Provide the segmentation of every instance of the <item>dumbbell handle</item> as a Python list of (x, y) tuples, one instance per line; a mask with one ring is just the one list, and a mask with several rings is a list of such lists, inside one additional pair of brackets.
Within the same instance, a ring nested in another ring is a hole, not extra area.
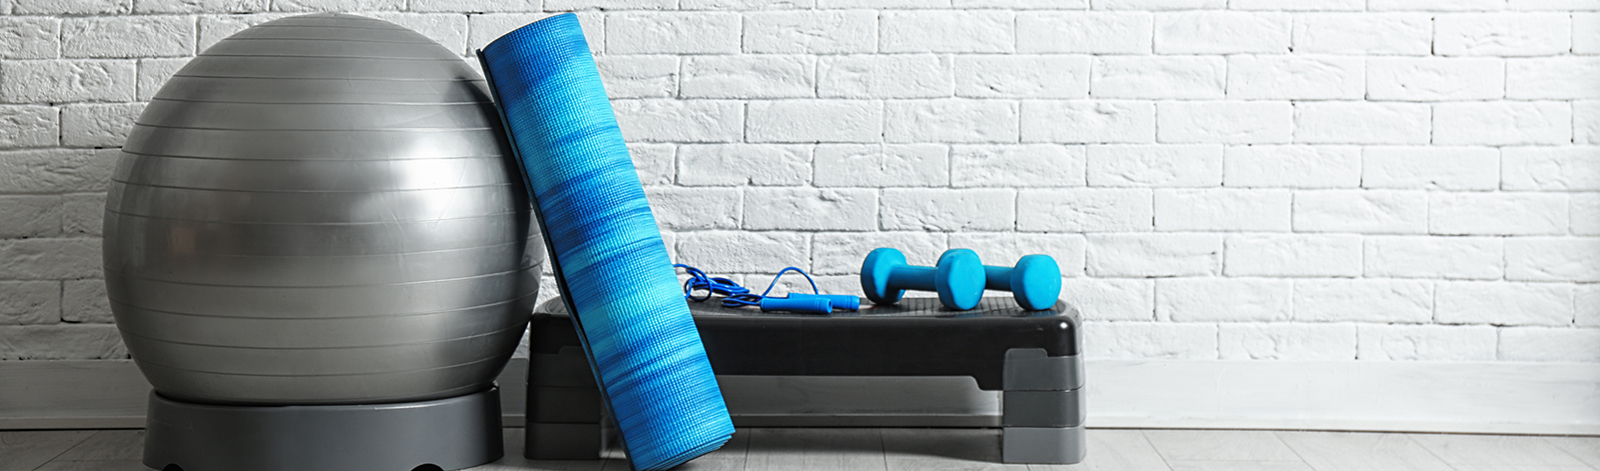
[(935, 280), (938, 268), (904, 265), (892, 267), (888, 279), (890, 284), (905, 289), (936, 291)]
[(1011, 291), (1011, 272), (1014, 267), (984, 265), (986, 279), (985, 288), (989, 290), (994, 290)]
[(832, 310), (832, 306), (828, 299), (822, 298), (789, 298), (767, 297), (760, 300), (760, 306), (763, 312), (774, 311), (784, 311), (823, 314), (829, 314)]

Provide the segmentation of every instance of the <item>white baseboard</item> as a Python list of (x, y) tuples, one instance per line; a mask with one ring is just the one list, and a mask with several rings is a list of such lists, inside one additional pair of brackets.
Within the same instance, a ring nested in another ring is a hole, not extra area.
[[(1091, 360), (1087, 362), (1088, 426), (1098, 428), (1286, 429), (1578, 435), (1600, 435), (1600, 365), (1548, 363), (1305, 362), (1293, 361)], [(976, 382), (940, 380), (892, 381), (831, 378), (787, 379), (753, 377), (724, 380), (724, 389), (737, 423), (748, 426), (971, 426), (997, 423), (998, 394), (976, 390)], [(28, 361), (0, 363), (0, 429), (141, 428), (148, 385), (129, 361)], [(521, 426), (526, 360), (513, 360), (501, 378), (507, 426)], [(937, 394), (916, 394), (924, 385), (946, 388)]]

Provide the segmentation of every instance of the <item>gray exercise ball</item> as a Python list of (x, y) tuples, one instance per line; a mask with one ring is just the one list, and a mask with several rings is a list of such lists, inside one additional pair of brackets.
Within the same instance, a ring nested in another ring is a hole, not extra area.
[(224, 404), (366, 404), (417, 401), (474, 393), (488, 387), (517, 347), (536, 296), (545, 251), (531, 220), (523, 180), (507, 156), (511, 151), (483, 79), (460, 57), (419, 33), (384, 21), (350, 15), (318, 14), (280, 19), (254, 26), (217, 43), (185, 65), (156, 94), (134, 125), (114, 172), (104, 217), (104, 264), (107, 287), (117, 325), (136, 364), (160, 394), (176, 400)]

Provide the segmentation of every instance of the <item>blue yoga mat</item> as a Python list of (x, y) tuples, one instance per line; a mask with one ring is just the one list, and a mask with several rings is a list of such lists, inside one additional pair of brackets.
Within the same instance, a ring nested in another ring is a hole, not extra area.
[(504, 35), (478, 52), (529, 187), (550, 250), (555, 274), (602, 391), (619, 428), (624, 448), (635, 470), (667, 469), (716, 449), (732, 437), (733, 426), (597, 70), (575, 15), (566, 13), (541, 20)]

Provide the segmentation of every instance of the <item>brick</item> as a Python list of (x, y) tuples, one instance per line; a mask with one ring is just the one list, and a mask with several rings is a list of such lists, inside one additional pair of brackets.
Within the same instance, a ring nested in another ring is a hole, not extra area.
[(13, 0), (10, 14), (19, 15), (86, 15), (109, 14), (125, 14), (131, 12), (133, 0)]
[(1210, 187), (1221, 185), (1223, 173), (1223, 155), (1221, 146), (1207, 145), (1115, 145), (1111, 146), (1089, 146), (1088, 151), (1087, 181), (1090, 186), (1126, 187)]
[(103, 17), (69, 18), (62, 23), (61, 53), (64, 58), (117, 58), (189, 56), (195, 53), (196, 21), (191, 17), (169, 16), (135, 16), (131, 17)]
[(745, 193), (744, 228), (748, 230), (834, 230), (865, 231), (877, 228), (878, 198), (874, 190), (864, 189), (761, 188), (746, 188)]
[(260, 12), (269, 11), (271, 0), (135, 0), (133, 7), (133, 11), (140, 14), (161, 13), (207, 13), (218, 12), (239, 13)]
[(16, 151), (0, 151), (0, 193), (59, 193), (73, 191), (105, 191), (115, 162), (116, 150), (112, 148), (111, 153), (76, 149), (39, 149)]
[(555, 12), (559, 11), (598, 10), (668, 10), (676, 8), (679, 3), (675, 0), (544, 0), (544, 10)]
[(1573, 142), (1579, 144), (1600, 144), (1600, 100), (1573, 101)]
[(1437, 303), (1435, 321), (1444, 324), (1537, 325), (1560, 326), (1570, 325), (1574, 322), (1572, 284), (1534, 283), (1473, 282), (1456, 282), (1440, 283), (1436, 289)]
[(1017, 202), (1017, 229), (1021, 231), (1038, 232), (1102, 232), (1149, 231), (1153, 226), (1152, 198), (1150, 190), (1132, 189), (1108, 189), (1086, 188), (1079, 189), (1020, 190)]
[(107, 194), (102, 193), (93, 194), (71, 194), (62, 196), (61, 233), (70, 236), (102, 236), (104, 211), (106, 207)]
[(0, 63), (0, 98), (13, 103), (57, 103), (87, 101), (132, 101), (134, 97), (135, 79), (135, 64), (129, 61), (83, 60), (60, 60), (56, 61), (11, 61)]
[(1090, 60), (1087, 56), (1036, 55), (961, 55), (954, 58), (955, 95), (963, 97), (986, 98), (1083, 98), (1088, 96), (1090, 85)]
[(860, 55), (830, 56), (820, 58), (817, 67), (817, 94), (822, 97), (857, 98), (927, 98), (951, 96), (954, 92), (954, 80), (952, 74), (952, 62), (949, 57), (926, 54), (896, 54), (892, 55)]
[(1217, 355), (1217, 326), (1210, 324), (1178, 324), (1158, 322), (1084, 322), (1084, 355), (1091, 359), (1173, 359), (1196, 360), (1216, 359)]
[(8, 132), (0, 135), (0, 149), (54, 146), (58, 144), (60, 132), (60, 111), (54, 107), (23, 105), (25, 106), (0, 105), (0, 123)]
[(854, 291), (860, 290), (859, 277), (866, 256), (871, 250), (882, 247), (896, 248), (905, 255), (909, 264), (921, 266), (933, 266), (947, 247), (945, 234), (922, 232), (867, 232), (863, 233), (818, 233), (812, 237), (813, 275), (852, 275), (857, 281)]
[[(1013, 267), (1022, 256), (1034, 254), (1047, 255), (1053, 259), (1064, 276), (1082, 276), (1087, 244), (1081, 235), (1057, 234), (1032, 234), (1007, 232), (1003, 233), (958, 233), (949, 235), (948, 248), (966, 248), (975, 251), (985, 265)], [(990, 291), (990, 296), (1011, 296), (1010, 292)]]
[(1159, 104), (1156, 117), (1159, 141), (1165, 143), (1219, 143), (1254, 144), (1287, 143), (1291, 141), (1293, 134), (1295, 107), (1287, 102), (1247, 101), (1210, 101), (1206, 102), (1163, 102)]
[(736, 188), (703, 188), (647, 187), (646, 191), (655, 219), (662, 230), (684, 231), (701, 230), (731, 230), (740, 228), (743, 200), (741, 190)]
[(1301, 102), (1295, 104), (1294, 138), (1297, 143), (1360, 144), (1427, 144), (1430, 140), (1431, 110), (1427, 104), (1351, 102)]
[(1093, 8), (1099, 10), (1129, 10), (1148, 11), (1181, 10), (1222, 9), (1227, 8), (1227, 0), (1096, 0), (1091, 3)]
[(1427, 146), (1405, 146), (1387, 147), (1380, 146), (1363, 148), (1362, 185), (1371, 188), (1428, 189), (1455, 190), (1492, 190), (1499, 186), (1500, 153), (1491, 148)]
[(1015, 191), (1006, 189), (883, 189), (880, 213), (881, 227), (886, 230), (964, 231), (972, 230), (1011, 230), (1016, 226), (1015, 219), (1016, 196)]
[(1227, 84), (1227, 96), (1232, 99), (1359, 99), (1364, 96), (1364, 62), (1362, 58), (1335, 56), (1296, 55), (1236, 55), (1228, 57)]
[(1219, 328), (1219, 355), (1222, 360), (1279, 360), (1320, 361), (1351, 360), (1357, 357), (1357, 326), (1352, 324), (1221, 324)]
[(1020, 138), (1022, 142), (1102, 143), (1149, 143), (1155, 139), (1156, 123), (1156, 106), (1151, 102), (1088, 100), (1066, 101), (1024, 101), (1021, 106)]
[(1088, 321), (1113, 321), (1117, 320), (1138, 321), (1154, 321), (1154, 281), (1141, 279), (1108, 279), (1067, 277), (1063, 282), (1061, 293), (1061, 299), (1079, 310), (1082, 319)]
[(1600, 147), (1510, 147), (1502, 149), (1502, 190), (1591, 191), (1600, 190)]
[(737, 142), (743, 136), (744, 107), (740, 101), (649, 99), (635, 100), (613, 100), (612, 104), (621, 130), (628, 141), (681, 142)]
[(1567, 99), (1600, 98), (1600, 87), (1591, 86), (1592, 77), (1600, 76), (1600, 57), (1564, 57), (1511, 59), (1506, 61), (1506, 97), (1513, 99)]
[(1145, 54), (1151, 53), (1152, 15), (1145, 12), (1031, 12), (1017, 17), (1017, 51), (1023, 53)]
[(1375, 325), (1365, 324), (1358, 326), (1358, 359), (1366, 360), (1421, 361), (1491, 361), (1495, 359), (1497, 339), (1496, 329), (1488, 326), (1394, 325)]
[[(472, 12), (476, 13), (489, 12), (515, 12), (536, 11), (540, 10), (540, 0), (408, 0), (408, 10), (416, 12)], [(557, 3), (561, 0), (553, 0)]]
[(1346, 188), (1359, 186), (1362, 182), (1361, 178), (1362, 164), (1359, 148), (1342, 146), (1229, 146), (1224, 152), (1222, 185), (1234, 187)]
[(47, 237), (59, 235), (62, 225), (62, 198), (54, 195), (0, 195), (0, 238), (20, 238)]
[(1283, 190), (1206, 189), (1202, 190), (1156, 190), (1154, 194), (1154, 218), (1156, 231), (1288, 231), (1290, 227), (1290, 192)]
[(596, 64), (604, 81), (607, 93), (612, 98), (665, 98), (677, 96), (679, 80), (679, 60), (678, 56), (662, 55), (629, 55), (625, 56), (595, 56)]
[(751, 142), (876, 142), (881, 138), (884, 118), (883, 105), (879, 102), (859, 101), (805, 100), (752, 101), (748, 106), (749, 117), (746, 126), (746, 139)]
[(1291, 313), (1292, 282), (1285, 280), (1250, 278), (1232, 278), (1203, 277), (1162, 279), (1156, 281), (1156, 314), (1158, 319), (1179, 322), (1240, 322), (1289, 320)]
[(103, 279), (88, 279), (86, 280), (68, 280), (63, 282), (61, 294), (61, 312), (60, 317), (62, 321), (76, 323), (109, 324), (114, 322), (110, 304)]
[(1546, 235), (1567, 234), (1569, 225), (1568, 212), (1568, 196), (1559, 194), (1537, 193), (1431, 193), (1428, 212), (1429, 230), (1432, 234), (1455, 235)]
[(288, 12), (338, 12), (361, 11), (402, 10), (406, 8), (406, 0), (273, 0), (271, 7), (273, 11)]
[(1285, 53), (1290, 50), (1292, 17), (1283, 13), (1272, 13), (1229, 11), (1188, 11), (1157, 14), (1155, 19), (1154, 52), (1158, 54), (1200, 54)]
[(1572, 194), (1570, 215), (1571, 233), (1579, 235), (1600, 235), (1600, 194), (1589, 193)]
[(1354, 279), (1307, 279), (1295, 281), (1293, 298), (1294, 312), (1293, 319), (1298, 321), (1327, 322), (1429, 323), (1432, 318), (1434, 305), (1434, 288), (1432, 282), (1420, 280)]
[(1051, 144), (996, 145), (954, 145), (950, 151), (950, 180), (953, 187), (1065, 187), (1084, 186), (1086, 151), (1082, 146), (1067, 146)]
[(1089, 94), (1098, 98), (1163, 99), (1219, 99), (1224, 97), (1226, 78), (1226, 59), (1214, 56), (1101, 56), (1095, 58)]
[(813, 185), (821, 187), (853, 187), (942, 186), (950, 182), (950, 150), (942, 145), (928, 144), (825, 144), (815, 147)]
[(688, 56), (683, 59), (680, 95), (687, 98), (793, 98), (814, 96), (817, 88), (815, 59), (810, 56), (770, 55), (735, 55), (731, 56)]
[(952, 6), (959, 9), (964, 8), (1003, 8), (1026, 9), (1089, 9), (1089, 0), (953, 0)]
[(52, 59), (60, 57), (61, 39), (61, 20), (56, 18), (32, 17), (0, 17), (0, 59)]
[(1094, 277), (1133, 277), (1137, 278), (1183, 276), (1212, 276), (1220, 274), (1222, 269), (1223, 239), (1221, 235), (1198, 234), (1091, 234), (1086, 236), (1088, 244), (1087, 273)]
[(1008, 11), (969, 10), (965, 11), (896, 11), (888, 10), (879, 13), (879, 51), (891, 53), (920, 52), (949, 53), (998, 53), (1013, 52), (1016, 32), (1013, 27), (1016, 22), (1015, 14)]
[[(467, 48), (468, 40), (468, 19), (465, 15), (452, 14), (396, 12), (370, 12), (363, 15), (397, 24), (424, 35), (454, 53), (460, 55), (472, 55)], [(412, 4), (412, 9), (417, 12), (416, 5)], [(468, 61), (477, 62), (474, 57)], [(516, 2), (506, 2), (512, 4)]]
[(1577, 54), (1589, 55), (1600, 54), (1600, 13), (1572, 13), (1572, 30), (1573, 36), (1572, 53)]
[(1338, 234), (1316, 235), (1278, 235), (1258, 234), (1230, 236), (1226, 241), (1225, 272), (1228, 276), (1328, 277), (1348, 277), (1359, 276), (1362, 271), (1362, 241), (1359, 236)]
[(1504, 9), (1506, 0), (1368, 0), (1368, 11), (1487, 11)]
[(743, 15), (743, 51), (749, 53), (816, 54), (867, 53), (877, 51), (878, 12), (866, 10), (848, 10), (844, 11), (794, 11), (748, 12)]
[[(469, 29), (468, 46), (470, 50), (481, 49), (494, 40), (511, 31), (552, 15), (541, 13), (489, 13), (468, 15), (468, 25)], [(579, 20), (581, 29), (592, 53), (598, 54), (607, 51), (606, 43), (608, 36), (606, 17), (601, 11), (580, 11), (575, 13)], [(553, 12), (565, 10), (547, 2), (545, 10)], [(640, 27), (645, 21), (624, 21), (628, 27)], [(613, 51), (622, 54), (639, 54), (643, 52), (632, 51), (628, 52)], [(702, 25), (698, 24), (682, 26), (691, 29)], [(705, 38), (705, 41), (713, 41), (718, 38)], [(638, 39), (633, 35), (629, 35), (627, 39)], [(737, 19), (733, 27), (737, 29)], [(685, 48), (693, 45), (680, 45)], [(596, 2), (586, 2), (591, 5)], [(635, 35), (640, 32), (634, 30)]]
[(628, 146), (634, 164), (640, 180), (643, 185), (671, 185), (676, 179), (676, 147), (670, 144), (659, 144), (635, 143)]
[(61, 284), (56, 281), (0, 281), (0, 325), (24, 325), (55, 324), (61, 321)]
[(34, 239), (0, 240), (0, 280), (47, 280), (96, 277), (101, 276), (101, 239), (59, 238), (40, 238)]
[(845, 8), (888, 9), (949, 8), (952, 0), (817, 0), (819, 9), (841, 9)]
[(190, 58), (173, 58), (169, 59), (143, 59), (138, 61), (136, 76), (136, 99), (142, 101), (147, 101), (151, 99), (165, 82), (176, 72), (189, 62)]
[(1434, 144), (1473, 145), (1500, 145), (1563, 144), (1571, 142), (1572, 130), (1572, 111), (1570, 106), (1563, 102), (1468, 102), (1464, 103), (1445, 103), (1434, 105)]
[(61, 108), (61, 144), (67, 146), (90, 147), (121, 147), (134, 123), (144, 108), (144, 103), (119, 103), (117, 104), (89, 104), (69, 105)]
[(1013, 143), (1018, 141), (1019, 104), (1015, 102), (1004, 100), (941, 99), (937, 100), (898, 100), (888, 101), (885, 106), (885, 125), (883, 135), (884, 141), (909, 143), (926, 142)]
[(752, 273), (787, 266), (808, 267), (808, 241), (806, 235), (790, 232), (714, 231), (695, 231), (676, 235), (675, 261), (697, 267), (711, 273)]
[(1509, 8), (1515, 10), (1556, 10), (1560, 11), (1571, 10), (1600, 10), (1600, 4), (1592, 0), (1508, 0)]
[(1505, 239), (1506, 279), (1517, 281), (1559, 281), (1592, 282), (1600, 281), (1600, 238), (1582, 238), (1529, 237)]
[(1428, 195), (1420, 191), (1353, 190), (1298, 191), (1294, 196), (1293, 211), (1293, 231), (1298, 232), (1350, 232), (1370, 234), (1420, 234), (1428, 232)]
[(761, 186), (802, 185), (808, 182), (811, 171), (811, 150), (809, 146), (792, 145), (736, 144), (714, 144), (704, 145), (686, 144), (678, 147), (678, 184), (686, 186), (732, 186), (755, 185)]
[(1434, 54), (1446, 56), (1534, 56), (1559, 54), (1571, 50), (1571, 22), (1568, 14), (1546, 13), (1457, 13), (1438, 15), (1435, 19)]
[(1411, 13), (1317, 13), (1294, 16), (1292, 39), (1294, 53), (1354, 54), (1361, 55), (1429, 55), (1432, 51), (1432, 18), (1429, 14)]
[(1554, 362), (1589, 363), (1600, 362), (1600, 329), (1556, 328), (1540, 327), (1501, 328), (1497, 352), (1497, 359), (1503, 361)]
[(1364, 274), (1369, 277), (1470, 279), (1497, 279), (1503, 276), (1504, 244), (1502, 239), (1485, 237), (1396, 237), (1373, 237), (1365, 240), (1364, 255)]
[(1297, 11), (1357, 11), (1364, 10), (1366, 6), (1366, 0), (1232, 0), (1229, 5), (1229, 9), (1242, 10), (1274, 10)]
[(0, 360), (79, 360), (102, 359), (126, 359), (128, 355), (116, 326), (104, 324), (87, 325), (7, 326), (0, 328)]
[(1499, 58), (1368, 58), (1367, 63), (1367, 100), (1420, 101), (1443, 101), (1496, 99), (1504, 97), (1506, 88), (1505, 63)]
[(741, 17), (735, 13), (709, 12), (629, 12), (607, 14), (605, 19), (606, 41), (606, 52), (613, 54), (735, 54), (741, 51)]
[(1600, 285), (1585, 284), (1576, 286), (1574, 296), (1575, 325), (1589, 327), (1600, 326)]
[(294, 15), (286, 13), (265, 13), (261, 14), (230, 15), (214, 16), (201, 16), (198, 20), (197, 25), (198, 31), (197, 50), (203, 52), (222, 40), (247, 28), (258, 24)]

